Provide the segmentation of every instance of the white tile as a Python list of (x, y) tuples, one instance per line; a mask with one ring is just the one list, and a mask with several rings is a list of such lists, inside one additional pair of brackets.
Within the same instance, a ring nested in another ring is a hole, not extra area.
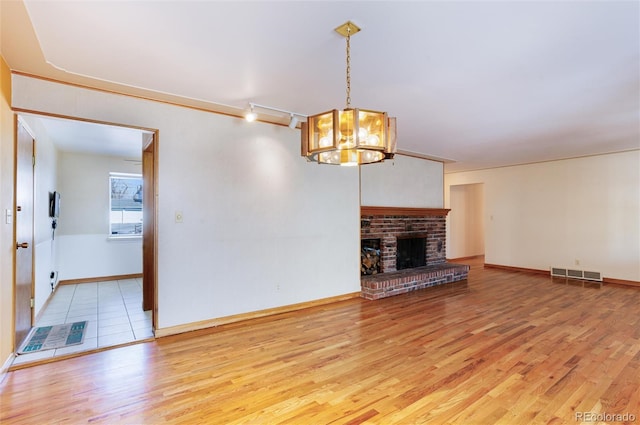
[(125, 315), (115, 316), (116, 317), (105, 318), (102, 316), (98, 316), (98, 328), (100, 329), (112, 326), (126, 324), (130, 326), (129, 318)]
[(123, 293), (126, 292), (130, 292), (128, 293), (134, 292), (138, 292), (140, 289), (139, 284), (138, 286), (136, 282), (130, 281), (126, 281), (128, 282), (121, 282), (119, 285), (120, 289)]
[(97, 306), (92, 308), (90, 307), (88, 308), (71, 308), (67, 314), (67, 318), (71, 317), (75, 317), (91, 315), (97, 316), (98, 312)]
[(137, 311), (139, 312), (129, 312), (128, 317), (130, 318), (129, 319), (132, 323), (140, 321), (146, 321), (151, 322), (151, 316), (144, 313), (145, 312), (141, 312)]
[(72, 293), (76, 290), (77, 284), (70, 284), (68, 285), (58, 285), (56, 291), (57, 294), (65, 294)]
[(49, 300), (48, 305), (63, 304), (69, 304), (72, 300), (73, 299), (72, 294), (69, 296), (60, 295), (58, 292), (54, 292), (54, 293), (51, 299)]
[(124, 304), (128, 313), (133, 314), (135, 314), (142, 311), (142, 302), (140, 301), (134, 301), (136, 302)]
[(126, 310), (123, 306), (122, 309), (107, 311), (108, 312), (99, 311), (98, 314), (99, 319), (104, 320), (112, 318), (125, 317), (127, 317), (127, 312)]
[(103, 347), (130, 342), (135, 340), (133, 334), (134, 333), (130, 330), (127, 332), (125, 332), (108, 335), (98, 337), (98, 346)]
[(122, 302), (122, 296), (120, 292), (118, 291), (119, 292), (107, 293), (100, 293), (99, 297), (98, 298), (98, 303), (102, 303), (102, 304), (106, 303), (117, 302)]
[(89, 308), (96, 309), (98, 308), (98, 302), (96, 301), (91, 301), (87, 302), (74, 302), (69, 305), (69, 309), (71, 310), (75, 309), (76, 310), (81, 309), (85, 309)]
[(118, 298), (104, 300), (100, 300), (98, 303), (98, 308), (102, 310), (112, 310), (116, 308), (119, 308), (124, 307), (124, 303), (121, 297), (116, 297)]
[(152, 327), (152, 322), (149, 318), (144, 320), (138, 321), (132, 321), (131, 323), (131, 327), (134, 331), (137, 330), (147, 328), (151, 329)]
[[(115, 281), (97, 282), (82, 284), (64, 285), (57, 288), (54, 295), (41, 315), (38, 325), (53, 325), (84, 320), (89, 322), (85, 331), (84, 344), (24, 355), (18, 357), (32, 356), (34, 360), (60, 355), (129, 342), (139, 339), (145, 339), (153, 336), (151, 320), (151, 311), (142, 312), (142, 280), (138, 278)], [(21, 362), (30, 361), (22, 358)]]
[(98, 301), (98, 297), (74, 297), (70, 304), (71, 306), (88, 305), (97, 305)]
[(71, 323), (83, 321), (92, 322), (97, 322), (98, 318), (97, 314), (92, 315), (71, 316), (70, 317), (69, 315), (63, 323)]
[(111, 310), (124, 307), (124, 302), (122, 298), (120, 297), (115, 297), (117, 298), (101, 300), (98, 303), (98, 308), (102, 310)]
[(69, 310), (69, 304), (58, 304), (54, 305), (48, 305), (45, 310), (45, 314), (51, 314), (49, 313), (58, 314), (62, 314), (62, 313), (66, 314)]
[(28, 363), (34, 361), (52, 358), (54, 355), (55, 350), (47, 350), (36, 352), (25, 354), (21, 354), (16, 357), (12, 363), (13, 364), (21, 364)]
[(45, 314), (39, 318), (36, 324), (36, 326), (45, 326), (61, 324), (65, 323), (66, 318), (66, 314), (58, 315), (47, 315)]
[(74, 292), (74, 297), (93, 297), (97, 296), (98, 292), (98, 288), (94, 285), (91, 285), (79, 284)]
[(98, 337), (100, 338), (104, 336), (126, 332), (132, 330), (129, 321), (125, 322), (127, 323), (115, 324), (102, 327), (99, 321), (98, 326)]
[(136, 340), (144, 339), (154, 337), (154, 335), (151, 327), (146, 327), (148, 328), (140, 329), (134, 329), (134, 335)]

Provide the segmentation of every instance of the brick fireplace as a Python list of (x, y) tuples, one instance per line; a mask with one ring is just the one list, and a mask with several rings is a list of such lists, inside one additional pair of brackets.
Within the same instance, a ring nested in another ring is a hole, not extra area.
[[(368, 253), (377, 246), (380, 257), (376, 269), (369, 267), (366, 273), (361, 276), (361, 296), (368, 299), (378, 299), (444, 283), (467, 279), (469, 266), (446, 262), (446, 219), (449, 209), (374, 207), (362, 206), (361, 211), (361, 235), (362, 247), (368, 246)], [(424, 266), (411, 267), (415, 260), (401, 259), (405, 250), (412, 251), (414, 258), (416, 251), (420, 257), (424, 251)], [(408, 268), (398, 270), (398, 263), (409, 264)], [(408, 239), (412, 248), (404, 248)], [(400, 256), (398, 251), (399, 241), (401, 246)], [(415, 244), (424, 243), (424, 247)], [(363, 248), (363, 260), (365, 252)]]

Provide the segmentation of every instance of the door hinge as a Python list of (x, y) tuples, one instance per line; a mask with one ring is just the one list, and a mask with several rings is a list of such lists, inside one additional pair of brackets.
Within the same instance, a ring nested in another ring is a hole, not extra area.
[(31, 298), (30, 301), (30, 308), (34, 308), (34, 298)]

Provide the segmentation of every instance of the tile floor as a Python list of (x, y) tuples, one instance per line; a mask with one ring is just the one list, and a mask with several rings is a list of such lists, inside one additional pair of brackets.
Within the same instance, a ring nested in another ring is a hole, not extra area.
[(89, 322), (83, 343), (63, 348), (19, 355), (13, 361), (14, 365), (53, 357), (61, 355), (115, 345), (153, 337), (151, 311), (142, 311), (142, 282), (140, 278), (122, 280), (65, 285), (59, 286), (38, 320), (36, 326), (54, 325), (85, 320)]

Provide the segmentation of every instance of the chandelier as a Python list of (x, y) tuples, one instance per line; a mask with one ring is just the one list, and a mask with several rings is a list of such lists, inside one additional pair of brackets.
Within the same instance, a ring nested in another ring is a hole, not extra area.
[(301, 122), (301, 154), (309, 160), (324, 164), (351, 166), (380, 162), (393, 157), (396, 150), (396, 119), (388, 117), (386, 112), (382, 112), (360, 109), (351, 107), (351, 92), (350, 36), (360, 31), (359, 27), (349, 21), (334, 30), (346, 38), (346, 108), (342, 110), (336, 109), (307, 117), (307, 122)]

